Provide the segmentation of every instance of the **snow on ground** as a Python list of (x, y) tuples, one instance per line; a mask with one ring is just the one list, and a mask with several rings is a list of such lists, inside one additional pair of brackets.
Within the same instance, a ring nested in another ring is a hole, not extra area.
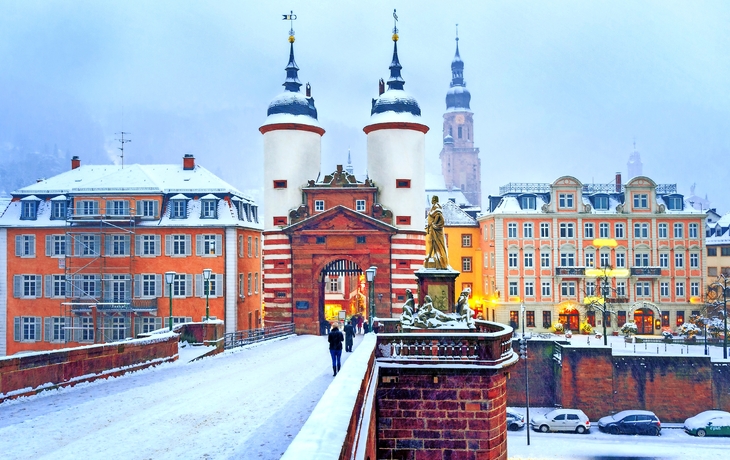
[[(508, 456), (509, 460), (598, 459), (630, 459), (634, 458), (647, 459), (691, 459), (714, 460), (727, 459), (730, 446), (730, 438), (725, 437), (709, 438), (700, 438), (686, 434), (681, 428), (682, 424), (662, 424), (661, 436), (615, 435), (599, 432), (596, 421), (592, 420), (590, 433), (582, 435), (571, 433), (541, 433), (530, 430), (530, 447), (526, 444), (527, 432), (527, 425), (521, 430), (508, 433)], [(547, 413), (553, 408), (534, 408), (530, 407), (530, 416)], [(525, 408), (514, 408), (515, 412), (525, 414)]]
[[(279, 459), (312, 411), (333, 379), (326, 336), (292, 336), (287, 338), (227, 351), (219, 355), (189, 362), (206, 351), (204, 347), (180, 347), (180, 360), (121, 376), (78, 385), (0, 404), (0, 459), (40, 459), (115, 458), (134, 459), (199, 458)], [(362, 341), (362, 336), (356, 336), (355, 347)], [(343, 362), (350, 354), (343, 352)]]

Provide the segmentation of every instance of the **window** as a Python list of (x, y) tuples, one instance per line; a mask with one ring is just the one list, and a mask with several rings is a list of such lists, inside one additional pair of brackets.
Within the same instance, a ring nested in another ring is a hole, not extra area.
[(619, 310), (617, 313), (617, 323), (619, 327), (623, 326), (626, 322), (627, 318), (626, 311)]
[(126, 256), (130, 255), (130, 239), (129, 235), (106, 235), (105, 255), (114, 256)]
[(106, 214), (109, 216), (129, 216), (129, 200), (106, 200)]
[(690, 223), (688, 224), (689, 234), (689, 238), (698, 238), (698, 224), (696, 223)]
[(683, 208), (683, 202), (682, 197), (678, 197), (674, 196), (676, 197), (667, 197), (666, 202), (667, 200), (667, 209), (670, 210), (682, 210)]
[(315, 242), (316, 240), (316, 244), (325, 244), (326, 242), (326, 237), (324, 236), (317, 236)]
[(699, 268), (699, 254), (695, 253), (691, 253), (690, 256), (690, 268)]
[(609, 201), (608, 196), (595, 196), (594, 199), (594, 206), (596, 210), (608, 210), (609, 208)]
[(357, 236), (356, 239), (356, 243), (359, 244), (365, 244), (366, 242), (366, 236)]
[(668, 224), (666, 223), (659, 223), (658, 226), (658, 238), (664, 239), (668, 238)]
[[(162, 289), (162, 275), (150, 274), (144, 274), (140, 275), (136, 275), (141, 283), (139, 297), (146, 298), (153, 298), (161, 296)], [(137, 279), (135, 279), (135, 289), (137, 289)]]
[(550, 224), (545, 222), (541, 223), (540, 224), (540, 238), (549, 238), (550, 236)]
[(508, 255), (508, 267), (511, 268), (517, 268), (518, 266), (518, 256), (517, 252), (509, 252)]
[[(595, 328), (596, 327), (595, 312), (596, 311), (587, 311), (586, 314), (586, 322)], [(567, 414), (570, 415), (574, 415), (577, 419), (577, 415), (571, 414)]]
[(594, 281), (586, 281), (586, 296), (595, 296), (595, 289), (596, 285)]
[(551, 316), (551, 312), (549, 311), (544, 311), (542, 312), (543, 316), (543, 328), (550, 328), (552, 325)]
[(396, 179), (396, 188), (410, 188), (411, 186), (411, 180), (409, 179)]
[(257, 271), (255, 274), (254, 272), (254, 293), (258, 293), (259, 291), (259, 275)]
[(334, 277), (330, 277), (328, 285), (328, 292), (337, 293), (341, 292), (340, 291), (340, 277), (336, 276), (332, 276)]
[(610, 253), (601, 253), (600, 256), (600, 267), (605, 267), (610, 266)]
[(35, 239), (35, 235), (16, 235), (15, 242), (16, 242), (15, 255), (17, 256), (26, 258), (31, 257), (35, 257), (36, 253)]
[(201, 235), (196, 235), (196, 255), (203, 256), (217, 256), (222, 254), (222, 236), (213, 234), (205, 234)]
[(723, 246), (725, 247), (721, 247), (721, 256), (726, 257), (726, 256), (730, 256), (730, 246)]
[(75, 256), (98, 256), (100, 253), (100, 235), (87, 235), (82, 234), (74, 237), (75, 242), (74, 253)]
[(523, 196), (521, 197), (520, 198), (520, 203), (521, 209), (529, 209), (533, 210), (536, 209), (536, 198), (533, 196)]
[(62, 317), (45, 317), (45, 341), (52, 342), (64, 342), (68, 341), (67, 326), (68, 328), (71, 324), (70, 318)]
[(573, 199), (574, 195), (572, 194), (568, 194), (563, 193), (559, 194), (559, 208), (566, 208), (568, 209), (573, 208)]
[(170, 218), (175, 219), (183, 219), (187, 217), (187, 201), (182, 199), (177, 199), (175, 200), (171, 200), (171, 211)]
[(525, 281), (524, 285), (525, 293), (525, 297), (534, 297), (535, 293), (534, 292), (534, 282), (532, 281)]
[(283, 216), (278, 216), (273, 218), (273, 225), (276, 226), (286, 226), (287, 224), (287, 218)]
[(195, 274), (195, 282), (196, 286), (195, 291), (196, 296), (203, 298), (207, 295), (210, 297), (219, 297), (223, 295), (223, 275), (219, 274), (211, 273), (209, 280), (206, 282), (202, 274)]
[(640, 267), (648, 267), (649, 265), (649, 254), (647, 253), (636, 253), (635, 256), (635, 266)]
[(684, 254), (682, 253), (675, 253), (675, 268), (684, 268)]
[(215, 219), (217, 216), (217, 200), (211, 199), (201, 200), (201, 218), (210, 219)]
[(122, 303), (130, 301), (130, 280), (129, 275), (105, 275), (103, 280), (104, 288), (104, 295), (103, 297), (105, 302), (115, 302)]
[(79, 342), (94, 342), (94, 326), (92, 317), (85, 317), (74, 317), (73, 320), (74, 329), (73, 333), (74, 341)]
[(560, 226), (560, 238), (574, 238), (574, 224), (572, 223), (561, 223)]
[(131, 334), (129, 319), (124, 317), (107, 317), (103, 319), (104, 331), (104, 337), (105, 341), (118, 341), (123, 340)]
[(81, 298), (88, 299), (101, 297), (101, 283), (98, 275), (74, 275), (72, 289), (73, 289), (72, 296), (76, 298)]
[(684, 311), (677, 311), (676, 314), (676, 325), (678, 326), (682, 326), (680, 325), (684, 324)]
[(645, 239), (648, 238), (648, 223), (635, 223), (634, 226), (634, 238), (641, 238)]
[(135, 248), (135, 255), (144, 256), (159, 256), (161, 252), (160, 241), (160, 235), (154, 235), (145, 234), (141, 235), (136, 235)]
[(46, 275), (46, 284), (45, 289), (46, 297), (57, 298), (62, 298), (66, 297), (67, 291), (67, 283), (65, 275)]
[(690, 285), (690, 296), (699, 296), (700, 287), (699, 286), (699, 282), (691, 282)]
[(610, 224), (603, 222), (599, 224), (599, 237), (602, 238), (609, 238), (609, 225)]
[(594, 267), (595, 265), (595, 254), (591, 253), (585, 253), (585, 267)]
[(660, 253), (659, 256), (659, 266), (662, 268), (668, 268), (669, 265), (668, 262), (669, 255), (666, 253)]
[(248, 253), (248, 257), (252, 257), (252, 237), (250, 236), (249, 235), (247, 241)]
[(135, 323), (137, 331), (137, 334), (144, 334), (149, 333), (162, 328), (162, 318), (156, 317), (140, 317), (135, 319)]
[(508, 238), (517, 238), (517, 223), (511, 222), (509, 223), (508, 224)]
[[(617, 297), (626, 297), (626, 282), (624, 281), (617, 281), (616, 286), (616, 293)], [(624, 323), (619, 323), (622, 324)]]
[(51, 220), (65, 220), (67, 217), (67, 202), (64, 200), (58, 200), (56, 201), (51, 201)]
[(315, 200), (314, 203), (314, 209), (316, 212), (320, 212), (325, 210), (325, 207), (324, 200)]
[(592, 223), (585, 223), (584, 226), (584, 238), (591, 239), (595, 238), (594, 237), (594, 224)]
[(673, 231), (674, 238), (683, 238), (683, 234), (684, 226), (682, 223), (674, 223), (673, 227), (674, 233)]
[(356, 200), (355, 207), (356, 208), (355, 210), (359, 212), (364, 212), (366, 209), (366, 200)]
[(541, 267), (545, 268), (549, 268), (550, 266), (550, 253), (546, 251), (542, 251), (540, 255), (541, 259)]
[(37, 216), (37, 211), (38, 201), (32, 200), (27, 201), (21, 201), (21, 217), (20, 215), (21, 220), (36, 220)]
[(685, 289), (684, 282), (676, 282), (675, 285), (675, 293), (676, 297), (684, 297), (685, 295)]
[(541, 285), (541, 293), (543, 297), (547, 297), (551, 296), (551, 282), (547, 281), (543, 281)]
[(98, 207), (98, 202), (90, 200), (81, 200), (76, 202), (76, 215), (85, 216), (91, 216), (99, 214)]
[(276, 189), (286, 189), (287, 187), (287, 180), (274, 180), (273, 183), (273, 188)]
[(615, 233), (615, 237), (616, 239), (620, 239), (625, 238), (624, 229), (624, 224), (622, 223), (615, 223), (614, 228)]
[(533, 224), (531, 223), (524, 223), (523, 226), (523, 238), (533, 238)]
[(396, 219), (396, 223), (399, 225), (410, 225), (411, 223), (411, 216), (397, 216)]
[(519, 328), (519, 312), (514, 310), (510, 311), (510, 326), (514, 328), (515, 329)]
[(525, 314), (526, 318), (525, 319), (526, 323), (526, 327), (535, 327), (535, 312), (533, 311), (526, 311)]
[(626, 266), (626, 254), (624, 253), (616, 253), (615, 258), (616, 256), (616, 267), (619, 268), (625, 268)]
[(534, 267), (533, 260), (533, 253), (531, 252), (525, 252), (524, 255), (524, 268), (532, 268)]
[(668, 297), (670, 296), (669, 289), (669, 283), (667, 282), (660, 282), (660, 297)]
[(471, 272), (472, 270), (472, 258), (470, 257), (462, 257), (462, 271), (465, 272)]
[(717, 276), (717, 267), (708, 267), (707, 271), (707, 275), (713, 277)]
[(241, 299), (245, 299), (245, 287), (244, 274), (240, 273), (242, 274), (239, 274), (238, 289), (238, 294)]
[(14, 275), (14, 298), (37, 298), (42, 296), (42, 275)]
[(252, 274), (250, 273), (248, 273), (247, 278), (247, 292), (249, 296), (252, 295)]
[(637, 209), (648, 209), (648, 195), (646, 194), (634, 194), (633, 197), (633, 207)]
[(575, 266), (575, 254), (573, 253), (561, 253), (560, 258), (561, 258), (561, 262), (560, 266), (563, 267), (571, 267)]
[(166, 255), (177, 256), (188, 256), (192, 254), (191, 247), (191, 236), (183, 234), (174, 234), (172, 235), (166, 235)]
[(509, 284), (509, 297), (513, 297), (518, 295), (518, 282), (516, 281), (510, 281)]
[(636, 293), (636, 297), (649, 297), (650, 295), (650, 283), (645, 281), (640, 281), (635, 284)]
[(561, 295), (565, 297), (575, 297), (576, 293), (575, 286), (575, 282), (562, 282), (561, 285)]
[(38, 341), (41, 339), (41, 317), (33, 317), (23, 316), (14, 318), (14, 341), (23, 341), (27, 342)]
[(471, 247), (472, 245), (472, 236), (469, 234), (462, 234), (462, 247)]
[(137, 214), (145, 218), (156, 218), (158, 214), (158, 209), (159, 203), (155, 200), (141, 200), (137, 202)]
[[(178, 273), (174, 275), (172, 286), (172, 291), (173, 297), (188, 297), (192, 296), (192, 275), (182, 274)], [(168, 296), (169, 294), (169, 288), (165, 288), (168, 290)]]

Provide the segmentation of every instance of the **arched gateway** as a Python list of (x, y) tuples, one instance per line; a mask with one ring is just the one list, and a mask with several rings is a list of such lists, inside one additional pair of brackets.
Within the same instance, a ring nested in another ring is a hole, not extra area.
[(367, 292), (363, 277), (363, 269), (354, 261), (346, 259), (337, 259), (326, 264), (319, 273), (318, 307), (319, 321), (326, 321), (331, 322), (337, 320), (340, 311), (345, 311), (347, 317), (357, 314), (362, 314), (366, 317), (366, 296)]

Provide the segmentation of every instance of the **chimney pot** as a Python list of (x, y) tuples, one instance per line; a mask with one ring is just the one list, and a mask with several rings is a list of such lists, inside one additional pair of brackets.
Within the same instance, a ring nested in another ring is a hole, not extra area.
[(385, 89), (385, 84), (383, 79), (381, 78), (379, 81), (379, 95), (381, 95), (384, 93)]
[(81, 164), (80, 159), (78, 156), (73, 156), (71, 160), (71, 170), (79, 168)]
[(195, 169), (195, 159), (193, 155), (191, 154), (185, 154), (183, 158), (183, 169), (186, 170), (191, 170)]
[(621, 192), (622, 182), (621, 172), (616, 172), (615, 181), (615, 190), (618, 194), (619, 193)]
[(307, 82), (306, 89), (306, 97), (310, 98), (311, 96), (311, 85), (308, 83)]

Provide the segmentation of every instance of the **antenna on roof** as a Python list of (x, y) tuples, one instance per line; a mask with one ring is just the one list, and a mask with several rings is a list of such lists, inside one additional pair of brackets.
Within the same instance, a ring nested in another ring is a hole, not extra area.
[(123, 169), (124, 163), (124, 144), (127, 143), (131, 142), (131, 139), (124, 139), (124, 134), (128, 135), (132, 133), (126, 132), (120, 132), (115, 134), (121, 135), (121, 138), (115, 139), (120, 142), (121, 146), (117, 149), (121, 150), (121, 165)]

